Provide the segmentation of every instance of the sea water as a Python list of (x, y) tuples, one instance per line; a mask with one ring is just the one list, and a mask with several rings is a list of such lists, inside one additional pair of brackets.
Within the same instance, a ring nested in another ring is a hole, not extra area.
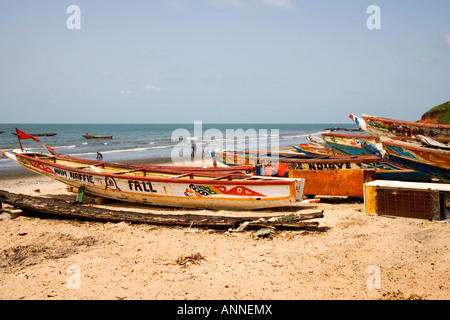
[[(200, 123), (200, 135), (197, 122), (189, 124), (0, 124), (0, 130), (6, 131), (0, 135), (0, 150), (9, 151), (20, 148), (17, 136), (13, 134), (16, 128), (30, 134), (39, 134), (57, 132), (55, 136), (38, 136), (40, 143), (31, 139), (21, 140), (23, 148), (35, 152), (47, 152), (43, 144), (53, 148), (57, 153), (85, 159), (96, 159), (98, 152), (102, 153), (104, 161), (123, 161), (137, 159), (170, 159), (173, 148), (185, 145), (189, 147), (194, 137), (199, 135), (202, 137), (196, 137), (197, 148), (225, 148), (230, 145), (230, 137), (228, 133), (244, 132), (244, 135), (239, 135), (231, 136), (235, 141), (236, 145), (248, 143), (249, 137), (245, 135), (252, 132), (257, 134), (257, 138), (260, 142), (265, 139), (269, 144), (275, 141), (281, 149), (307, 142), (306, 137), (310, 135), (318, 134), (326, 129), (335, 127), (351, 129), (357, 129), (356, 125), (351, 123), (347, 124), (210, 124)], [(6, 158), (2, 157), (0, 161), (0, 170), (18, 168), (17, 164)], [(113, 139), (87, 139), (82, 136), (84, 134), (107, 136), (113, 136)], [(208, 132), (220, 132), (219, 137), (212, 140), (204, 139), (203, 135)], [(180, 130), (187, 133), (184, 137), (176, 134)]]

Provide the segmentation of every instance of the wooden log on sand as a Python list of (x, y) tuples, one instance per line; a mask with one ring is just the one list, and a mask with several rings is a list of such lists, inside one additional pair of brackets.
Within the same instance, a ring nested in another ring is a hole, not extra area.
[(121, 211), (82, 205), (65, 201), (60, 199), (31, 196), (11, 193), (0, 189), (0, 202), (12, 205), (26, 211), (63, 217), (108, 222), (117, 222), (142, 223), (166, 226), (200, 227), (218, 229), (224, 229), (235, 228), (242, 223), (247, 222), (246, 229), (257, 229), (265, 227), (288, 230), (316, 228), (320, 225), (315, 221), (304, 221), (323, 217), (323, 211), (297, 215), (298, 214), (291, 214), (286, 216), (270, 217), (234, 217), (210, 215), (184, 214), (157, 214), (149, 212), (143, 213), (128, 211)]

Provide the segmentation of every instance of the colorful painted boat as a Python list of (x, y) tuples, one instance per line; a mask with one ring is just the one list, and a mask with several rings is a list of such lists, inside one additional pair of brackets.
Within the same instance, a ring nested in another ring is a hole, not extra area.
[(349, 116), (354, 122), (358, 124), (363, 131), (375, 136), (404, 136), (408, 137), (422, 135), (433, 138), (446, 138), (450, 136), (450, 125), (438, 124), (432, 124), (416, 122), (403, 121), (365, 115), (363, 114), (361, 118), (351, 114)]
[[(36, 136), (54, 136), (58, 133), (56, 132), (52, 132), (48, 133), (35, 133), (29, 135)], [(12, 134), (17, 135), (17, 133), (15, 132)]]
[(314, 136), (315, 135), (310, 135), (306, 138), (312, 143), (316, 143), (315, 144), (325, 147), (326, 146), (326, 142), (324, 141), (322, 137)]
[(4, 152), (2, 154), (29, 170), (54, 179), (75, 187), (84, 187), (85, 192), (102, 197), (151, 205), (188, 208), (219, 209), (239, 209), (246, 210), (288, 206), (302, 199), (305, 179), (282, 179), (258, 177), (242, 174), (227, 174), (202, 170), (187, 170), (182, 167), (173, 167), (157, 168), (149, 166), (138, 166), (81, 159), (64, 156), (46, 155), (39, 153)]
[[(366, 150), (363, 145), (364, 143), (377, 144), (380, 140), (380, 136), (360, 135), (343, 134), (331, 133), (322, 133), (324, 140), (329, 147), (335, 149), (339, 151), (343, 154), (358, 155), (370, 155), (371, 153)], [(395, 136), (390, 138), (396, 140), (412, 141), (416, 141), (420, 137), (425, 141), (427, 141), (428, 137), (422, 136), (420, 135), (416, 137), (405, 137)], [(444, 148), (448, 147), (448, 143), (450, 142), (450, 138), (437, 138), (435, 139), (431, 139), (434, 143), (444, 147)]]
[(322, 133), (322, 136), (327, 146), (343, 154), (354, 155), (371, 155), (371, 153), (363, 148), (362, 142), (367, 141), (374, 142), (378, 137), (366, 135), (343, 134), (333, 133)]
[(113, 136), (107, 136), (95, 135), (83, 134), (82, 136), (87, 139), (112, 139)]
[(444, 149), (427, 147), (417, 143), (398, 141), (385, 137), (381, 137), (380, 142), (384, 148), (378, 147), (382, 155), (390, 161), (409, 168), (416, 171), (432, 175), (444, 182), (450, 182), (450, 150)]
[(318, 157), (321, 156), (325, 156), (336, 155), (339, 153), (336, 151), (332, 150), (328, 148), (315, 143), (310, 143), (308, 144), (304, 144), (294, 145), (293, 148), (297, 151), (304, 154)]
[(354, 170), (375, 170), (377, 179), (391, 179), (395, 178), (401, 180), (426, 179), (430, 176), (418, 173), (410, 169), (374, 155), (353, 156), (351, 155), (340, 155), (306, 159), (285, 158), (263, 157), (257, 157), (242, 153), (220, 149), (215, 149), (211, 154), (215, 161), (231, 166), (242, 165), (252, 165), (256, 167), (256, 175), (280, 177), (290, 177), (290, 172), (295, 171), (331, 171)]
[[(327, 144), (331, 148), (338, 150), (342, 152), (342, 154), (359, 155), (369, 155), (374, 154), (365, 148), (364, 144), (377, 144), (380, 140), (380, 136), (360, 135), (345, 134), (329, 133), (323, 133), (322, 135), (324, 140)], [(436, 146), (440, 146), (444, 148), (450, 148), (448, 145), (450, 142), (450, 138), (441, 138), (431, 139), (427, 137), (420, 135), (416, 137), (403, 137), (395, 136), (390, 138), (396, 140), (411, 141), (415, 141), (418, 139), (423, 139), (424, 143), (433, 144)]]
[[(289, 159), (310, 159), (316, 157), (313, 155), (301, 154), (296, 152), (292, 152), (286, 153), (287, 152), (271, 153), (272, 152), (244, 151), (216, 149), (210, 152), (214, 163), (220, 163), (229, 166), (243, 166), (250, 165), (254, 167), (256, 175), (260, 175), (278, 177), (288, 177), (288, 169), (287, 165), (278, 166), (278, 162), (281, 160), (285, 161)], [(261, 172), (263, 167), (266, 171), (263, 175)], [(269, 167), (268, 165), (271, 163), (277, 164)]]

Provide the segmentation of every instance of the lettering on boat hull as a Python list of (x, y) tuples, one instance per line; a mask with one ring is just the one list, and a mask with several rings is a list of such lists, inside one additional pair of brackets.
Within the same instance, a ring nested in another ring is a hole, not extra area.
[(120, 191), (121, 190), (117, 185), (117, 183), (115, 179), (111, 177), (106, 177), (105, 180), (105, 189), (116, 190)]
[(144, 181), (128, 180), (128, 182), (129, 190), (133, 191), (148, 192), (156, 193), (157, 191), (153, 189), (152, 183), (149, 181)]
[(337, 162), (333, 163), (329, 162), (331, 163), (289, 163), (289, 169), (292, 170), (333, 170), (348, 169), (352, 169), (351, 163), (349, 162)]

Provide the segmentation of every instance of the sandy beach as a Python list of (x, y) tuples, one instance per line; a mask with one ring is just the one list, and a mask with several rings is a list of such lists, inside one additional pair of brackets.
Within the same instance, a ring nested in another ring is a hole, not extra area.
[[(308, 204), (290, 211), (299, 214), (304, 210), (324, 210), (324, 218), (316, 219), (320, 224), (318, 231), (277, 231), (269, 238), (254, 238), (254, 231), (230, 232), (217, 230), (154, 226), (141, 224), (109, 223), (27, 216), (21, 216), (0, 220), (0, 299), (103, 299), (112, 300), (133, 299), (200, 300), (204, 299), (257, 300), (261, 299), (286, 300), (321, 299), (440, 299), (450, 299), (450, 256), (448, 244), (449, 223), (405, 218), (395, 218), (365, 214), (363, 201), (352, 201), (341, 198), (323, 198), (321, 203)], [(65, 184), (19, 169), (0, 178), (0, 189), (30, 195), (62, 198), (75, 201), (76, 195), (67, 191)], [(283, 209), (253, 213), (235, 211), (181, 210), (169, 208), (138, 206), (127, 203), (113, 202), (102, 206), (163, 213), (181, 212), (203, 214), (234, 215), (265, 214), (269, 216), (282, 215)], [(200, 253), (202, 259), (190, 264), (179, 265), (177, 259)], [(92, 198), (85, 197), (85, 203), (92, 202)]]

